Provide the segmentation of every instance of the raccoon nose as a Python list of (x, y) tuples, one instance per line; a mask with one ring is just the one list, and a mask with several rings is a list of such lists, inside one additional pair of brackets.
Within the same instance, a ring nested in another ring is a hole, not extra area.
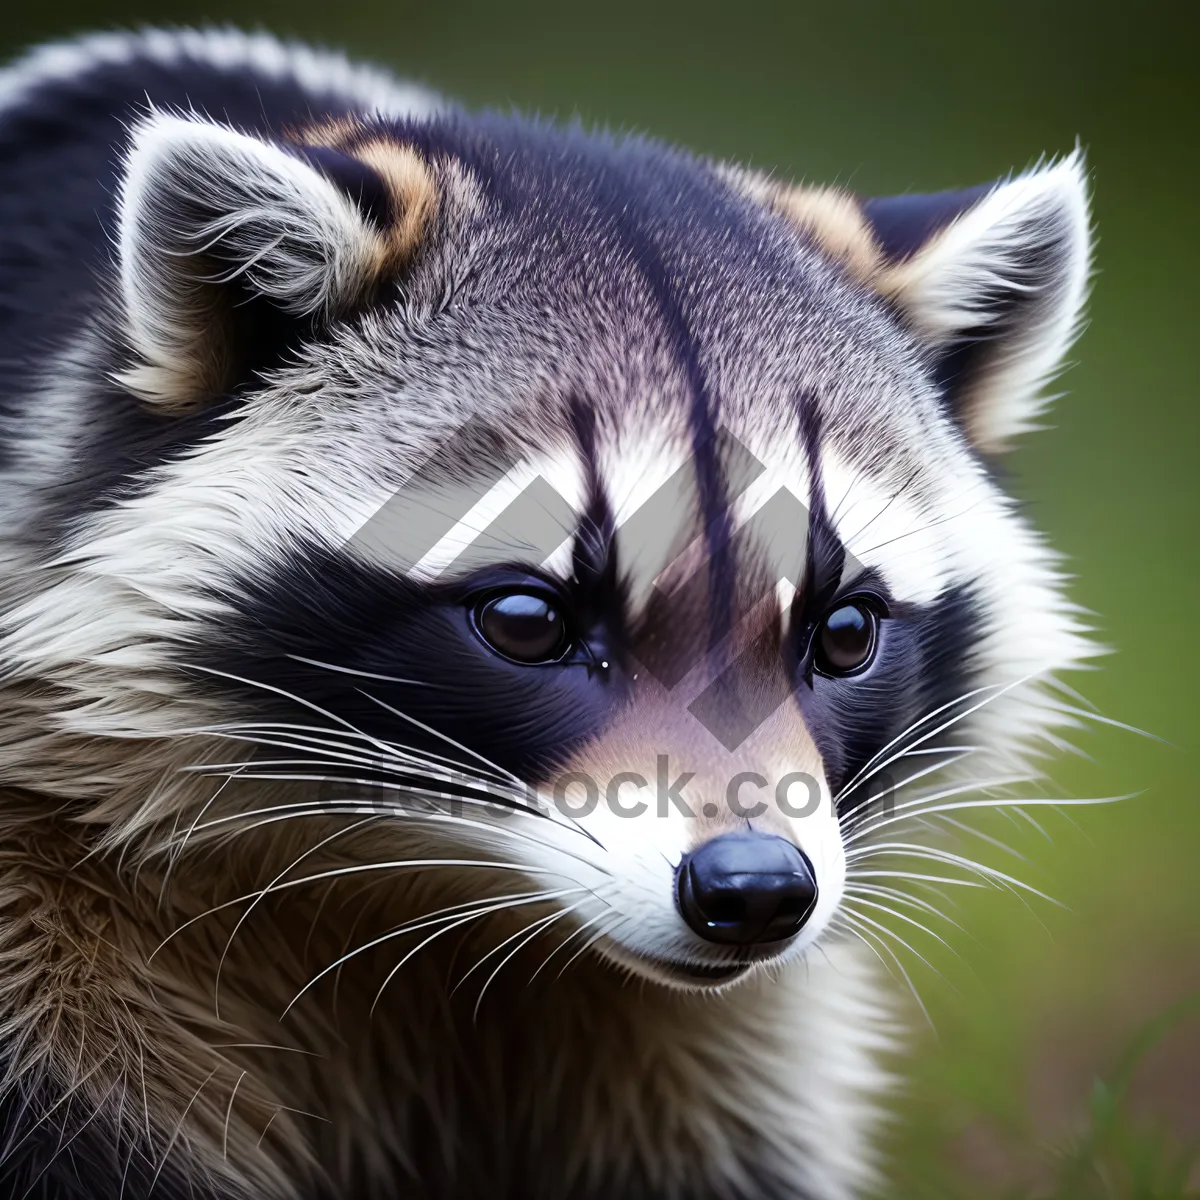
[(724, 944), (745, 945), (786, 940), (800, 931), (816, 904), (818, 891), (811, 863), (801, 850), (784, 837), (752, 833), (731, 833), (714, 838), (683, 858), (677, 870), (677, 907), (690, 928), (707, 941)]

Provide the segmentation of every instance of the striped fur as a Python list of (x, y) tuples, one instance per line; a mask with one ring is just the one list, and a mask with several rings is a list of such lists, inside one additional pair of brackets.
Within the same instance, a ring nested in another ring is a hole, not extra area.
[[(987, 457), (1031, 425), (1079, 322), (1088, 270), (1087, 194), (1079, 154), (986, 189), (888, 201), (777, 184), (655, 143), (458, 109), (336, 56), (232, 32), (150, 31), (44, 47), (0, 74), (0, 145), (14, 173), (0, 208), (0, 742), (0, 1179), (32, 1195), (310, 1198), (340, 1196), (852, 1200), (880, 1177), (873, 1146), (898, 1031), (891, 994), (854, 934), (864, 835), (889, 840), (860, 802), (874, 766), (903, 778), (936, 733), (940, 773), (896, 792), (910, 806), (1032, 771), (1069, 717), (1049, 683), (1092, 653), (1053, 556), (998, 486)], [(674, 866), (714, 836), (748, 827), (794, 841), (814, 865), (820, 899), (799, 936), (748, 955), (697, 938), (676, 909)], [(524, 668), (490, 651), (478, 635), (473, 598), (518, 580), (559, 596), (580, 633), (562, 663)], [(868, 590), (885, 611), (867, 674), (837, 680), (812, 669), (809, 639), (831, 607)], [(812, 784), (812, 811), (744, 816), (723, 803), (735, 778), (750, 789), (803, 773)], [(585, 776), (641, 814), (559, 804)], [(681, 780), (693, 814), (652, 794)]]

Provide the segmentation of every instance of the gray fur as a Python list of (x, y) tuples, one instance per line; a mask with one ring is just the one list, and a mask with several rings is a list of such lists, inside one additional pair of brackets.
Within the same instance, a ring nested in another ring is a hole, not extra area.
[[(721, 516), (736, 530), (782, 487), (827, 517), (856, 572), (884, 579), (899, 614), (930, 614), (955, 595), (976, 624), (953, 663), (913, 648), (933, 682), (957, 680), (945, 721), (960, 744), (982, 744), (898, 802), (971, 801), (974, 784), (1028, 774), (1067, 717), (1046, 682), (1091, 652), (1051, 556), (996, 485), (981, 455), (1027, 425), (1078, 321), (1087, 269), (1086, 193), (1078, 157), (996, 187), (904, 262), (886, 262), (850, 202), (855, 269), (760, 180), (655, 144), (448, 110), (372, 71), (236, 34), (152, 33), (44, 50), (0, 78), (0, 136), (19, 141), (29, 112), (80, 120), (78, 162), (119, 159), (119, 178), (94, 181), (26, 146), (28, 194), (57, 185), (64, 208), (42, 195), (36, 272), (0, 281), (5, 306), (64, 271), (79, 299), (0, 398), (0, 951), (13, 966), (0, 984), (0, 1088), (48, 1098), (13, 1127), (41, 1151), (7, 1160), (19, 1180), (43, 1169), (63, 1196), (170, 1187), (216, 1196), (644, 1197), (851, 1200), (879, 1178), (872, 1138), (892, 1080), (883, 1062), (899, 1034), (890, 988), (871, 964), (871, 909), (853, 907), (865, 831), (832, 810), (843, 730), (789, 699), (731, 752), (701, 730), (687, 708), (720, 668), (705, 654), (676, 688), (635, 673), (626, 697), (562, 749), (557, 768), (653, 776), (659, 754), (680, 756), (706, 798), (735, 771), (808, 772), (821, 784), (820, 811), (798, 820), (772, 811), (755, 827), (796, 840), (816, 866), (822, 900), (801, 935), (728, 986), (682, 986), (670, 963), (712, 968), (731, 961), (686, 929), (673, 904), (672, 864), (733, 818), (581, 819), (370, 805), (344, 774), (397, 763), (413, 727), (399, 712), (386, 741), (305, 700), (307, 733), (266, 716), (285, 690), (254, 674), (279, 612), (307, 588), (320, 604), (326, 566), (429, 590), (489, 561), (518, 557), (568, 586), (576, 517), (599, 495), (610, 515), (635, 651), (653, 635), (678, 648), (717, 623), (722, 580), (710, 528), (712, 480), (699, 427), (726, 430), (764, 469)], [(393, 207), (432, 188), (428, 217), (404, 246), (322, 176), (289, 138), (299, 93), (322, 119), (361, 118), (338, 151), (378, 165), (371, 146), (416, 147)], [(944, 347), (997, 315), (996, 286), (1049, 219), (1036, 328), (1017, 303), (1005, 311), (1004, 342), (958, 415), (934, 370)], [(788, 639), (796, 586), (776, 588), (774, 565), (796, 554), (767, 525), (732, 551), (731, 599), (765, 595), (724, 643), (725, 658)], [(470, 423), (476, 441), (439, 468), (419, 503), (448, 504), (456, 488), (479, 501), (415, 566), (378, 521), (453, 431)], [(211, 343), (224, 313), (232, 346), (243, 309), (218, 307), (232, 286), (308, 324), (260, 374), (235, 379), (235, 353)], [(262, 84), (261, 113), (230, 128), (186, 107), (188, 84), (215, 94), (250, 75)], [(475, 540), (537, 477), (563, 501), (536, 530)], [(497, 903), (487, 918), (388, 940), (389, 931), (451, 906)], [(76, 1133), (94, 1162), (90, 1193), (74, 1191), (54, 1146)], [(677, 500), (652, 537), (625, 522), (673, 476)], [(355, 814), (329, 812), (328, 766), (338, 756)], [(697, 570), (712, 586), (688, 609), (673, 586)], [(546, 798), (556, 774), (539, 766), (519, 782)], [(749, 684), (766, 690), (782, 669), (775, 654)], [(472, 784), (484, 795), (496, 775), (474, 755)], [(101, 229), (88, 228), (69, 204), (102, 207)], [(203, 204), (187, 205), (186, 178), (204, 179)], [(77, 265), (89, 253), (103, 263), (98, 283)], [(864, 770), (889, 755), (883, 734)]]

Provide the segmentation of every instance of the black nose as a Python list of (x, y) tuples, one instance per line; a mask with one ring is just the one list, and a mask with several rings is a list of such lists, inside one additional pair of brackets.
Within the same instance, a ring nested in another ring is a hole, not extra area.
[(751, 833), (733, 833), (714, 838), (683, 858), (677, 872), (677, 901), (682, 916), (694, 931), (709, 942), (743, 945), (786, 940), (800, 931), (816, 904), (818, 891), (811, 863), (800, 849), (783, 837)]

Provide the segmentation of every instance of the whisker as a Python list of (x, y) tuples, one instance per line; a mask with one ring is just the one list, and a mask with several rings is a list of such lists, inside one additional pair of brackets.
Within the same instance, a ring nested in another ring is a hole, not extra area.
[(987, 888), (986, 884), (960, 878), (937, 876), (897, 870), (869, 870), (855, 870), (852, 876), (853, 880), (876, 878), (910, 880), (922, 885), (948, 885), (972, 888)]
[[(918, 781), (949, 768), (978, 751), (979, 747), (966, 746), (958, 747), (915, 748), (900, 755), (897, 761), (928, 756), (937, 756), (936, 761), (913, 772), (897, 782), (889, 789), (894, 793), (902, 793)], [(851, 831), (858, 831), (869, 818), (871, 797), (850, 808), (838, 818), (844, 820)], [(868, 784), (884, 770), (882, 765), (878, 771), (874, 771), (857, 785), (855, 790)], [(839, 804), (840, 800), (834, 800), (835, 806)]]
[[(1026, 812), (1019, 806), (1015, 806), (1011, 811), (1022, 818), (1038, 832), (1047, 842), (1053, 845), (1053, 840), (1045, 828), (1030, 814)], [(1067, 814), (1060, 811), (1059, 815), (1076, 829), (1080, 829), (1079, 825)]]
[(298, 704), (312, 711), (359, 736), (386, 751), (387, 743), (359, 729), (350, 722), (306, 699), (277, 686), (198, 664), (181, 664), (187, 669), (195, 670), (266, 691)]
[(975, 837), (1024, 863), (1029, 863), (1028, 857), (999, 839), (992, 836), (963, 822), (952, 818), (943, 813), (934, 813), (934, 818), (940, 823), (950, 827), (966, 835)]
[(220, 797), (231, 779), (225, 779), (213, 794), (199, 810), (196, 817), (184, 835), (177, 852), (170, 854), (159, 891), (157, 909), (161, 911), (168, 887), (172, 869), (184, 852), (188, 841), (198, 823), (205, 813)]
[(1129, 724), (1110, 718), (1091, 710), (1055, 701), (1052, 706), (1056, 710), (1087, 721), (1091, 721), (1124, 731), (1169, 746), (1170, 742), (1154, 734)]
[[(388, 744), (360, 730), (351, 723), (308, 700), (284, 689), (268, 684), (197, 664), (187, 664), (191, 668), (264, 690), (298, 703), (360, 736), (386, 752)], [(442, 733), (406, 714), (361, 689), (356, 689), (367, 698), (394, 715), (409, 722), (469, 755), (508, 779), (519, 788), (523, 787), (522, 781), (490, 760)], [(575, 830), (599, 846), (594, 836), (573, 820), (568, 827)]]
[[(525, 926), (496, 945), (488, 950), (460, 977), (451, 990), (450, 995), (454, 995), (474, 972), (481, 968), (488, 959), (499, 953), (514, 940), (522, 935), (529, 926)], [(565, 913), (575, 910), (572, 907), (561, 911)], [(586, 899), (578, 903), (586, 903)]]
[(949, 812), (975, 809), (1018, 810), (1025, 807), (1044, 807), (1057, 808), (1107, 805), (1136, 798), (1144, 793), (1139, 792), (1108, 797), (1090, 798), (997, 798), (966, 801), (926, 808), (920, 808), (913, 812), (883, 821), (862, 832), (872, 833), (883, 827), (916, 817), (924, 817)]
[(877, 954), (886, 967), (881, 951), (887, 954), (903, 979), (925, 1019), (936, 1036), (936, 1027), (908, 972), (894, 951), (879, 935), (859, 926), (855, 917), (848, 913), (842, 915), (848, 926), (862, 942), (875, 949)]
[(378, 698), (359, 687), (356, 691), (391, 714), (410, 723), (421, 730), (458, 749), (509, 779), (519, 787), (523, 783), (517, 776), (501, 768), (491, 760), (466, 746), (442, 732)]
[[(429, 781), (438, 782), (435, 776), (383, 779), (358, 776), (253, 770), (233, 772), (232, 777), (240, 780), (264, 782), (331, 783), (384, 792), (401, 793), (408, 799), (460, 801), (485, 806), (502, 807), (506, 810), (552, 820), (546, 812), (533, 806), (514, 802), (506, 794), (474, 785), (460, 784), (455, 780), (446, 781), (461, 791), (444, 791), (428, 786)], [(374, 808), (380, 807), (375, 802), (346, 799), (340, 802)], [(296, 801), (297, 805), (310, 804), (318, 808), (335, 801)], [(409, 812), (398, 802), (388, 806), (388, 810), (398, 814)], [(207, 828), (229, 818), (221, 818), (199, 828)], [(315, 766), (325, 765), (316, 761)]]
[(280, 1016), (281, 1021), (302, 997), (323, 978), (354, 957), (391, 940), (432, 924), (442, 924), (441, 928), (410, 950), (392, 970), (384, 984), (420, 950), (445, 933), (479, 917), (508, 908), (575, 893), (584, 889), (575, 887), (541, 895), (536, 899), (513, 901), (509, 898), (476, 909), (448, 923), (441, 917), (403, 925), (367, 942), (342, 956), (310, 979), (291, 1000)]
[[(368, 753), (346, 743), (292, 735), (292, 741), (280, 735), (271, 736), (225, 732), (216, 735), (228, 741), (289, 751), (303, 756), (306, 761), (333, 761), (340, 765), (358, 766), (373, 771), (393, 771), (401, 773), (425, 773), (447, 779), (467, 781), (501, 789), (514, 794), (526, 792), (527, 786), (445, 755), (394, 745), (385, 753), (377, 751)], [(227, 764), (197, 764), (192, 769), (203, 769), (206, 765), (236, 767), (248, 762), (262, 762), (271, 761), (263, 757), (249, 759), (239, 758)]]
[(476, 1000), (472, 1020), (476, 1022), (487, 989), (505, 965), (548, 926), (572, 914), (586, 900), (575, 905), (537, 920), (527, 927), (526, 934), (497, 965), (485, 981)]
[[(350, 755), (352, 747), (346, 743), (365, 742), (382, 750), (382, 760), (417, 764), (438, 763), (471, 777), (490, 775), (498, 781), (510, 782), (505, 775), (478, 767), (469, 767), (459, 759), (389, 740), (369, 737), (353, 729), (339, 730), (281, 722), (238, 722), (195, 727), (180, 731), (176, 736), (217, 736), (230, 740), (266, 745), (275, 745), (300, 751), (307, 750), (307, 743)], [(265, 735), (290, 734), (295, 741), (273, 740)], [(356, 757), (365, 763), (376, 764), (379, 758), (363, 758), (360, 753)]]
[(378, 681), (410, 686), (437, 687), (443, 686), (431, 682), (397, 677), (354, 669), (329, 663), (292, 653), (288, 653), (285, 657), (304, 664), (321, 668), (329, 671)]
[(867, 772), (876, 773), (901, 755), (896, 755), (884, 762), (879, 761), (923, 725), (960, 704), (986, 693), (993, 693), (982, 702), (906, 747), (905, 754), (910, 753), (916, 747), (924, 744), (933, 737), (1014, 688), (1035, 677), (1031, 674), (1004, 685), (987, 685), (972, 689), (933, 710), (915, 721), (878, 751), (838, 793), (834, 798), (835, 805), (869, 776)]
[(228, 1161), (228, 1139), (229, 1127), (234, 1101), (240, 1084), (247, 1074), (248, 1070), (242, 1070), (231, 1092), (227, 1106), (223, 1128), (222, 1145), (222, 1155), (224, 1160)]
[(927, 795), (919, 796), (886, 809), (884, 818), (861, 824), (843, 842), (848, 846), (880, 829), (904, 820), (911, 819), (911, 815), (922, 815), (938, 809), (932, 807), (942, 800), (977, 791), (1029, 782), (1029, 777), (1025, 775), (1003, 776), (990, 779), (965, 781)]
[[(275, 886), (273, 894), (292, 888), (326, 880), (354, 876), (375, 871), (442, 867), (469, 868), (483, 868), (502, 871), (510, 871), (531, 875), (545, 875), (553, 878), (570, 879), (569, 875), (544, 869), (487, 860), (441, 859), (420, 859), (376, 863), (356, 864), (328, 870), (291, 880), (285, 880)], [(149, 957), (148, 962), (173, 938), (198, 921), (253, 898), (259, 894), (255, 891), (218, 904), (189, 919), (172, 931), (155, 949)]]
[(959, 867), (979, 876), (1017, 890), (1028, 892), (1058, 907), (1065, 907), (1058, 901), (1028, 884), (994, 868), (943, 849), (906, 843), (885, 843), (855, 855), (855, 861), (862, 861), (891, 852), (899, 853), (907, 857), (935, 861)]
[(575, 952), (563, 965), (556, 977), (561, 979), (563, 975), (576, 960), (593, 947), (596, 943), (616, 929), (621, 922), (614, 917), (582, 945)]
[[(355, 800), (344, 801), (335, 798), (321, 801), (299, 801), (249, 810), (213, 819), (198, 827), (200, 832), (250, 821), (250, 826), (232, 831), (234, 836), (273, 824), (306, 817), (353, 815), (370, 815), (474, 829), (535, 845), (540, 849), (552, 848), (555, 853), (579, 862), (602, 874), (611, 875), (610, 871), (600, 863), (561, 846), (552, 846), (540, 838), (510, 827), (443, 812), (416, 811), (400, 806), (386, 806)], [(454, 797), (464, 802), (486, 807), (489, 801), (473, 797)], [(440, 798), (434, 793), (422, 798)], [(256, 816), (264, 820), (253, 821)]]
[[(958, 957), (961, 957), (952, 945), (945, 939), (914, 918), (897, 911), (878, 901), (859, 895), (856, 902), (883, 912), (914, 927), (938, 941)], [(865, 920), (870, 919), (850, 906), (847, 906), (849, 911), (854, 913)]]
[[(426, 771), (419, 776), (397, 777), (391, 780), (335, 775), (253, 770), (254, 762), (244, 768), (232, 773), (231, 777), (244, 781), (277, 782), (334, 783), (378, 791), (399, 792), (409, 799), (470, 803), (484, 807), (501, 807), (510, 812), (519, 812), (545, 820), (567, 832), (581, 835), (584, 831), (575, 823), (568, 823), (555, 819), (552, 811), (521, 801), (510, 792), (497, 790), (490, 784), (468, 783), (451, 776), (444, 781), (456, 791), (443, 791), (420, 785), (423, 780), (439, 781), (436, 775)], [(393, 815), (421, 816), (397, 803), (387, 809)], [(205, 829), (219, 823), (237, 820), (238, 813), (208, 823), (200, 828)], [(342, 803), (374, 808), (380, 807), (372, 802), (346, 800)], [(327, 808), (336, 801), (295, 802)], [(588, 838), (603, 851), (603, 846), (595, 837)], [(208, 773), (218, 776), (222, 773), (219, 769)], [(316, 760), (312, 765), (325, 765)]]
[(851, 884), (845, 886), (846, 893), (850, 895), (870, 895), (890, 899), (895, 902), (907, 905), (943, 920), (958, 929), (963, 930), (962, 926), (930, 902), (910, 895), (896, 888), (866, 884)]
[(235, 939), (247, 920), (263, 898), (273, 891), (274, 887), (302, 861), (342, 836), (369, 825), (379, 818), (370, 815), (362, 820), (336, 830), (300, 854), (264, 888), (257, 894), (237, 920), (220, 955), (214, 977), (214, 1012), (219, 1020), (219, 992), (222, 973), (227, 957)]
[(601, 910), (597, 915), (582, 923), (555, 947), (549, 953), (530, 977), (529, 984), (531, 985), (544, 968), (548, 965), (551, 959), (564, 948), (570, 941), (584, 933), (585, 931), (610, 915), (610, 909), (606, 908)]
[(231, 1043), (211, 1043), (212, 1048), (217, 1049), (229, 1048), (234, 1049), (253, 1049), (272, 1050), (295, 1053), (306, 1056), (320, 1058), (325, 1056), (317, 1052), (294, 1046), (281, 1045), (273, 1043), (241, 1042), (233, 1042)]

